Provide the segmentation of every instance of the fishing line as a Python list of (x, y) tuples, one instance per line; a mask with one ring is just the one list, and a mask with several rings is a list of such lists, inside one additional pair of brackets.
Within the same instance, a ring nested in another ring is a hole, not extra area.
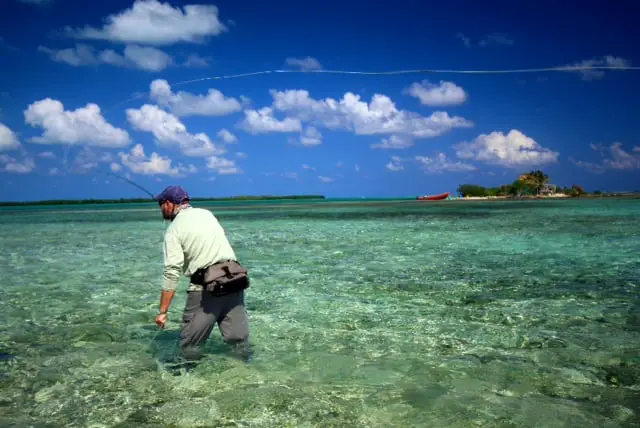
[[(169, 85), (172, 87), (212, 80), (225, 80), (273, 74), (331, 74), (377, 76), (383, 76), (417, 74), (504, 74), (531, 73), (558, 72), (570, 72), (604, 70), (635, 71), (640, 70), (640, 66), (617, 65), (617, 66), (606, 65), (600, 66), (562, 66), (531, 68), (509, 69), (473, 69), (469, 70), (457, 69), (432, 69), (428, 68), (420, 69), (407, 69), (383, 71), (332, 70), (327, 69), (315, 70), (293, 70), (279, 69), (258, 71), (227, 75), (212, 76), (176, 82)], [(147, 97), (150, 93), (145, 91), (109, 107), (104, 110), (105, 114), (114, 109), (122, 105), (141, 98)], [(123, 179), (142, 190), (153, 198), (152, 193), (126, 178), (112, 174), (117, 177)], [(65, 165), (66, 161), (67, 153), (65, 153)]]
[[(587, 65), (583, 66), (563, 66), (511, 69), (473, 69), (469, 70), (457, 69), (407, 69), (383, 71), (331, 70), (327, 69), (313, 70), (294, 70), (278, 69), (217, 76), (212, 76), (176, 82), (169, 85), (173, 87), (212, 80), (224, 80), (273, 74), (332, 74), (378, 76), (417, 74), (504, 74), (531, 73), (558, 72), (570, 72), (603, 70), (636, 71), (640, 70), (640, 66), (616, 65), (592, 66)], [(104, 114), (113, 109), (130, 102), (147, 96), (150, 92), (143, 92), (105, 109)], [(151, 192), (127, 178), (111, 173), (107, 173), (126, 181), (148, 194), (155, 201), (155, 196)], [(66, 162), (68, 149), (65, 153), (65, 166)]]
[(209, 80), (214, 80), (231, 79), (259, 75), (281, 73), (309, 73), (332, 74), (359, 75), (392, 75), (415, 74), (433, 73), (460, 74), (502, 74), (525, 73), (560, 71), (614, 70), (640, 70), (640, 67), (624, 66), (558, 66), (554, 67), (532, 68), (517, 69), (479, 70), (434, 69), (414, 69), (402, 70), (380, 71), (369, 71), (327, 70), (269, 70), (231, 75), (213, 76), (190, 80), (171, 84), (173, 86), (177, 86), (190, 83), (194, 83)]
[[(486, 69), (465, 70), (457, 69), (407, 69), (383, 71), (366, 71), (334, 70), (325, 69), (317, 70), (289, 70), (283, 69), (267, 70), (235, 74), (206, 77), (170, 83), (172, 87), (212, 80), (225, 80), (273, 74), (330, 74), (351, 75), (384, 76), (414, 74), (504, 74), (531, 73), (558, 72), (570, 72), (604, 70), (635, 71), (640, 71), (640, 66), (629, 66), (625, 65), (613, 66), (608, 66), (561, 66), (534, 68), (506, 69), (498, 69), (494, 70)], [(105, 113), (112, 109), (140, 98), (146, 97), (149, 93), (145, 92), (132, 97), (106, 109)]]

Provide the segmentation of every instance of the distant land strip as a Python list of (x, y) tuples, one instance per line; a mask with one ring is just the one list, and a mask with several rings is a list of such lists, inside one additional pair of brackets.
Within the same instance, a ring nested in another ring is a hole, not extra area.
[[(77, 205), (100, 204), (142, 203), (155, 202), (149, 198), (120, 198), (118, 199), (66, 199), (48, 200), (26, 201), (0, 201), (0, 206), (22, 206), (45, 205)], [(196, 197), (189, 199), (193, 202), (207, 202), (230, 201), (250, 201), (273, 200), (323, 200), (327, 198), (323, 195), (287, 195), (283, 196), (267, 195), (258, 195), (254, 196), (239, 196), (212, 198)]]

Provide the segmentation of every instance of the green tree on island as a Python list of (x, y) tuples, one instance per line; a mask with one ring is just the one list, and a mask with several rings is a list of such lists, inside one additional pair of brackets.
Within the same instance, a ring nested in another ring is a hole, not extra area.
[(574, 183), (569, 191), (569, 194), (572, 196), (577, 196), (575, 197), (582, 195), (586, 193), (583, 188), (582, 186), (575, 184)]
[(507, 189), (507, 194), (518, 197), (522, 197), (523, 195), (528, 193), (528, 191), (533, 187), (530, 180), (517, 179)]
[(540, 191), (549, 181), (549, 176), (540, 170), (535, 170), (520, 176), (519, 180), (524, 182), (528, 186), (535, 191), (536, 195), (540, 195)]
[[(467, 183), (459, 186), (457, 192), (463, 197), (509, 197), (521, 198), (525, 196), (539, 196), (543, 188), (550, 182), (550, 178), (547, 174), (540, 170), (533, 170), (529, 172), (521, 174), (517, 179), (510, 184), (504, 184), (497, 187), (492, 187), (486, 188), (479, 185)], [(570, 188), (566, 187), (557, 187), (556, 193), (563, 193), (569, 196), (575, 197), (587, 194), (583, 188), (579, 185), (574, 184)]]

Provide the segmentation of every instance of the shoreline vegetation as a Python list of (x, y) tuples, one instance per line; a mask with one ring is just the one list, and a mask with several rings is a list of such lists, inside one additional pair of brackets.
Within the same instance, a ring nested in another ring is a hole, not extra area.
[[(475, 190), (470, 194), (466, 193), (448, 200), (435, 201), (439, 202), (496, 200), (497, 201), (543, 199), (559, 199), (578, 198), (585, 199), (608, 198), (640, 198), (640, 191), (630, 192), (597, 192), (589, 193), (585, 192), (577, 195), (560, 192), (535, 195), (524, 194), (519, 196), (498, 194), (493, 194), (492, 189), (474, 185), (462, 185), (466, 186), (474, 186)], [(13, 201), (0, 201), (0, 207), (43, 206), (84, 205), (102, 205), (148, 203), (155, 202), (148, 198), (122, 198), (118, 199), (89, 199), (59, 200)], [(211, 198), (192, 198), (192, 202), (225, 202), (303, 200), (318, 201), (328, 200), (325, 196), (296, 195), (292, 196), (246, 196)], [(404, 197), (399, 199), (411, 202), (415, 199)], [(368, 198), (361, 198), (363, 202)]]
[(577, 196), (573, 196), (562, 193), (556, 193), (540, 195), (524, 195), (519, 197), (501, 195), (503, 196), (470, 196), (455, 198), (451, 200), (467, 201), (476, 200), (519, 200), (552, 199), (575, 199), (573, 198), (586, 199), (613, 198), (640, 199), (640, 191), (638, 192), (611, 192), (587, 193)]
[(541, 170), (535, 170), (520, 175), (518, 179), (509, 184), (504, 184), (497, 187), (485, 187), (475, 184), (463, 184), (458, 187), (457, 191), (460, 196), (457, 200), (511, 200), (544, 199), (583, 198), (622, 197), (640, 198), (640, 191), (626, 192), (604, 192), (597, 190), (593, 192), (587, 192), (580, 184), (573, 184), (569, 187), (550, 184), (550, 177)]

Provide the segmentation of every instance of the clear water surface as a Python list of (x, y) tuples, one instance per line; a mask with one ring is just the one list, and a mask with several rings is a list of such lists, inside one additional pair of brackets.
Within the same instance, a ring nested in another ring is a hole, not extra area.
[(233, 357), (214, 330), (205, 361), (192, 371), (178, 376), (170, 370), (184, 299), (183, 287), (174, 300), (167, 331), (158, 331), (153, 322), (159, 299), (164, 224), (155, 206), (16, 208), (0, 210), (0, 269), (2, 273), (0, 308), (0, 427), (156, 427), (160, 426), (363, 427), (631, 427), (640, 424), (640, 200), (585, 200), (504, 202), (461, 202), (379, 201), (207, 206), (216, 213), (253, 280), (247, 298), (255, 357), (248, 364)]

